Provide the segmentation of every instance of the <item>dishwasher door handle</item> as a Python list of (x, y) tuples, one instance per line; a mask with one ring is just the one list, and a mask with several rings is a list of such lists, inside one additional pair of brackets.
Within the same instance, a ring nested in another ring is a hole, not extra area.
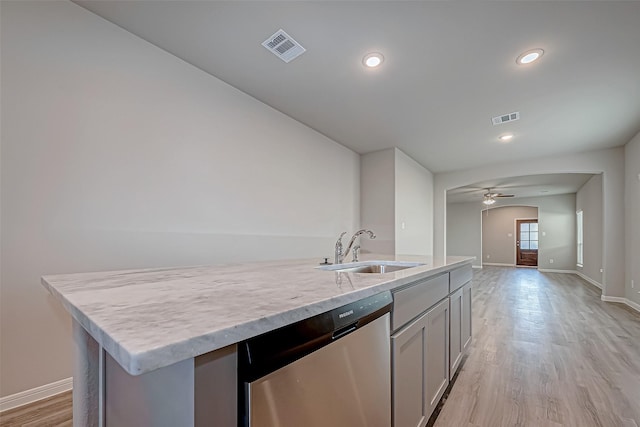
[(356, 321), (355, 323), (348, 325), (333, 332), (332, 337), (333, 341), (352, 332), (356, 330), (357, 328), (357, 322)]

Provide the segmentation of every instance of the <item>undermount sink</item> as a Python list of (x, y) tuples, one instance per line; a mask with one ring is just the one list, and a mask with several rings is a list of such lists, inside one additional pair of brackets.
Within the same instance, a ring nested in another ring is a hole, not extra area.
[(397, 271), (424, 265), (423, 263), (413, 262), (389, 261), (364, 261), (364, 262), (336, 264), (316, 267), (319, 269), (327, 271), (342, 272), (365, 273), (377, 273), (379, 274)]

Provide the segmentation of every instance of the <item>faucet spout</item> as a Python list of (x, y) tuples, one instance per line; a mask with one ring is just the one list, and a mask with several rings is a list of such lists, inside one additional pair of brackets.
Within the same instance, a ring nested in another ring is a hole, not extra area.
[[(376, 236), (373, 231), (365, 229), (360, 229), (362, 230), (357, 231), (352, 237), (346, 249), (342, 255), (342, 260), (347, 257), (348, 254), (352, 248), (356, 239), (363, 234), (368, 234), (370, 239), (374, 239), (377, 237)], [(340, 263), (342, 262), (341, 260)]]

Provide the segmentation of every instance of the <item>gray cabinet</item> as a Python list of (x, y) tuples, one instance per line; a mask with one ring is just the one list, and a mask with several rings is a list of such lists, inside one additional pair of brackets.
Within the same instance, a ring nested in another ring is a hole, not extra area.
[(392, 394), (393, 398), (392, 415), (394, 427), (421, 427), (425, 425), (429, 416), (428, 409), (425, 403), (425, 392), (426, 372), (424, 363), (427, 353), (427, 330), (428, 322), (426, 313), (391, 337), (392, 351)]
[(471, 341), (471, 289), (472, 269), (470, 264), (450, 271), (449, 295), (450, 313), (450, 379), (454, 376)]
[(445, 299), (392, 336), (392, 355), (393, 427), (421, 427), (425, 425), (447, 387), (448, 383), (449, 351), (449, 299)]
[(453, 377), (461, 362), (464, 350), (464, 346), (462, 329), (463, 321), (463, 288), (461, 288), (450, 295), (449, 299), (450, 311), (450, 365), (449, 369), (450, 375), (450, 379)]
[(464, 285), (449, 296), (450, 312), (450, 364), (449, 371), (451, 380), (460, 366), (461, 361), (471, 342), (471, 280)]
[(463, 302), (462, 319), (462, 331), (463, 353), (469, 350), (472, 339), (472, 282), (470, 281), (463, 286), (463, 297), (462, 304)]
[(446, 299), (427, 312), (427, 337), (426, 374), (427, 378), (426, 385), (426, 395), (427, 399), (426, 403), (429, 415), (433, 412), (449, 383), (449, 303)]
[(451, 378), (459, 367), (464, 354), (471, 342), (471, 282), (472, 272), (470, 264), (448, 272), (417, 281), (394, 291), (394, 302), (392, 316), (392, 411), (393, 427), (424, 427), (435, 409), (448, 386)]

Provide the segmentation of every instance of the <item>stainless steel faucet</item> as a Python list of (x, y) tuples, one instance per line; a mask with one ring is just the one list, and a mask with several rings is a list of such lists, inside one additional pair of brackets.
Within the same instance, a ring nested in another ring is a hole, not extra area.
[[(335, 250), (335, 263), (338, 264), (342, 263), (347, 256), (351, 250), (353, 246), (356, 239), (363, 234), (368, 234), (371, 239), (375, 239), (376, 235), (370, 230), (362, 229), (354, 233), (347, 247), (346, 251), (343, 252), (342, 237), (347, 233), (345, 232), (341, 233), (336, 243)], [(358, 252), (359, 246), (357, 246), (357, 249), (354, 249), (354, 262), (357, 262)]]
[(338, 238), (336, 243), (335, 246), (335, 253), (334, 260), (335, 264), (339, 264), (342, 263), (343, 257), (343, 250), (342, 237), (348, 232), (342, 232)]

